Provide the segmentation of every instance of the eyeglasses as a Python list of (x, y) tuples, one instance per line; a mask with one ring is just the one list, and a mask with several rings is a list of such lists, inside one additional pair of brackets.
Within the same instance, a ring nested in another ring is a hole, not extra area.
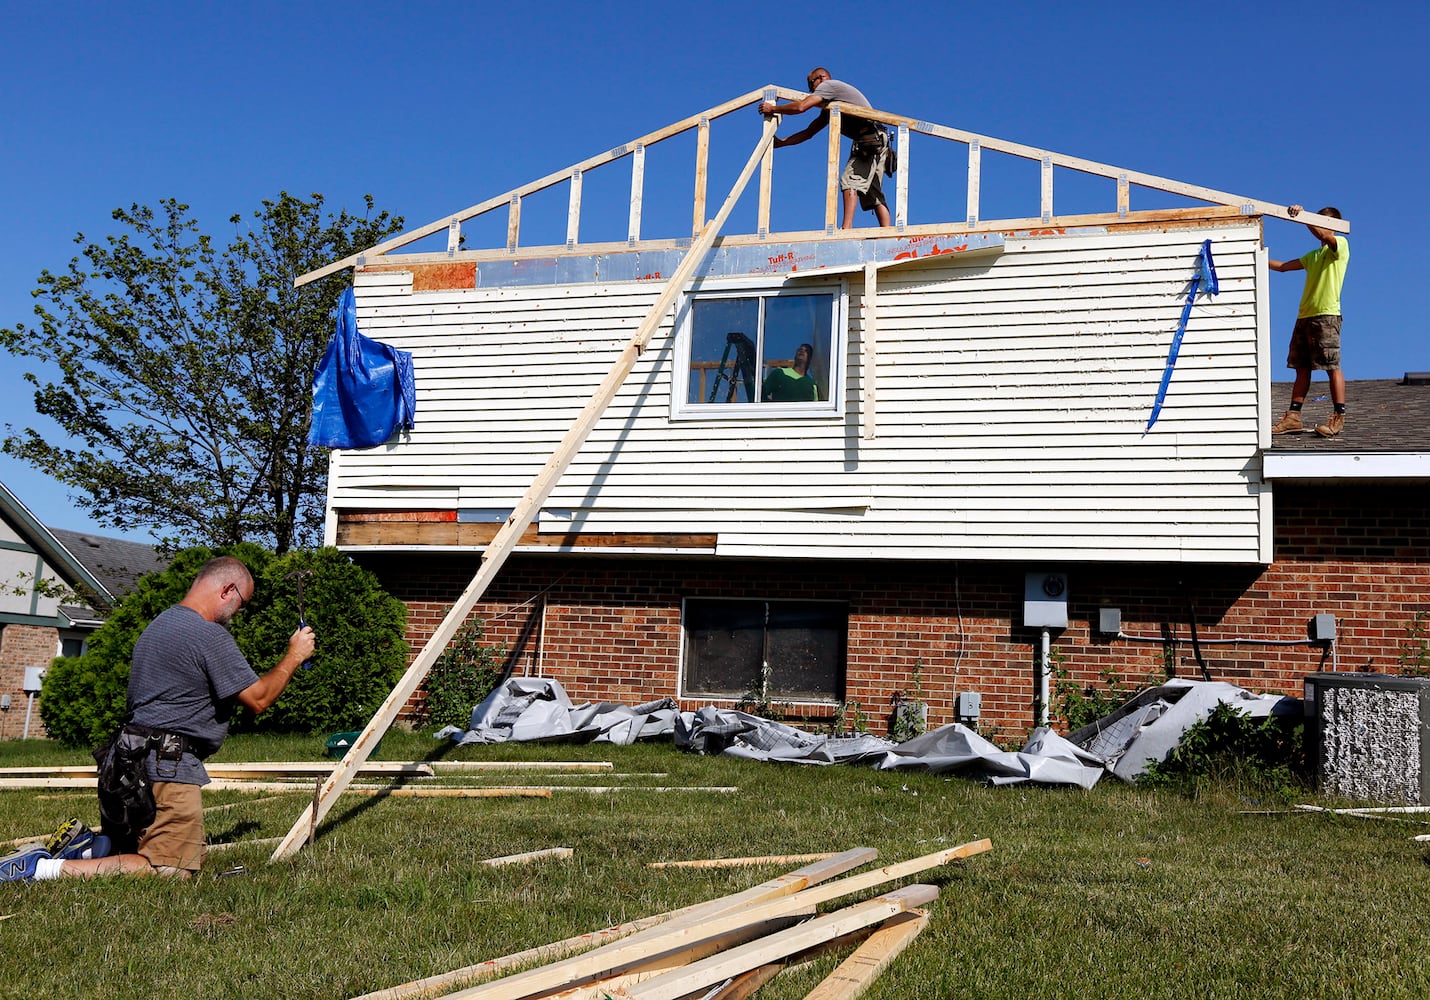
[(230, 589), (237, 593), (239, 598), (239, 606), (235, 612), (242, 611), (247, 601), (244, 597), (241, 588), (236, 584), (230, 583), (224, 587), (223, 595)]

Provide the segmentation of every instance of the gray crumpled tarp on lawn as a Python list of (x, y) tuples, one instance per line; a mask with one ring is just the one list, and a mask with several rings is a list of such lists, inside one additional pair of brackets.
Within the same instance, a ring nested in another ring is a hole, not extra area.
[(673, 699), (665, 698), (633, 707), (610, 703), (572, 703), (559, 682), (549, 679), (524, 677), (507, 679), (474, 708), (466, 731), (452, 725), (434, 734), (439, 739), (451, 738), (459, 745), (498, 743), (510, 741), (601, 742), (628, 745), (638, 740), (672, 736), (677, 708)]
[(1037, 729), (1020, 752), (1003, 751), (962, 724), (950, 724), (899, 744), (873, 736), (842, 738), (815, 735), (743, 712), (709, 707), (679, 715), (676, 727), (676, 745), (702, 752), (787, 763), (863, 763), (885, 770), (923, 770), (932, 773), (952, 773), (997, 784), (1028, 782), (1075, 785), (1091, 789), (1106, 770), (1099, 759), (1077, 748), (1047, 728)]
[(1148, 762), (1164, 760), (1186, 731), (1223, 702), (1255, 717), (1302, 711), (1300, 700), (1276, 695), (1257, 695), (1228, 683), (1177, 680), (1141, 692), (1115, 712), (1065, 738), (1045, 727), (1035, 730), (1021, 751), (1003, 751), (965, 725), (950, 724), (899, 744), (873, 735), (838, 737), (814, 734), (746, 712), (710, 706), (682, 713), (670, 697), (632, 707), (609, 703), (573, 704), (555, 679), (508, 678), (473, 710), (467, 731), (451, 725), (435, 735), (464, 745), (516, 741), (632, 743), (641, 739), (672, 737), (680, 749), (766, 761), (817, 765), (862, 764), (885, 770), (921, 770), (933, 773), (953, 773), (998, 785), (1026, 782), (1092, 788), (1107, 770), (1130, 782), (1145, 771)]

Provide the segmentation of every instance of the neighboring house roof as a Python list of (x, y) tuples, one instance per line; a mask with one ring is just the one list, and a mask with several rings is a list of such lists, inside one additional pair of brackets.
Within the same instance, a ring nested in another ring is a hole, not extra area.
[(20, 539), (9, 547), (36, 555), (64, 585), (95, 605), (91, 608), (75, 602), (59, 606), (57, 621), (48, 611), (40, 615), (33, 607), (13, 620), (43, 624), (57, 624), (93, 628), (102, 622), (105, 611), (133, 588), (140, 576), (163, 569), (167, 564), (152, 545), (86, 533), (46, 527), (4, 484), (0, 482), (0, 515)]
[[(1347, 382), (1347, 413), (1344, 431), (1335, 438), (1321, 438), (1312, 428), (1325, 420), (1331, 409), (1327, 384), (1315, 375), (1304, 407), (1305, 433), (1274, 436), (1263, 457), (1265, 478), (1284, 480), (1371, 479), (1430, 479), (1430, 373), (1408, 373), (1403, 379), (1357, 380)], [(1288, 408), (1293, 383), (1279, 382), (1272, 385), (1272, 420), (1277, 419)]]
[(66, 585), (94, 592), (98, 597), (112, 603), (115, 597), (89, 568), (70, 553), (49, 528), (42, 524), (14, 493), (0, 482), (0, 517), (11, 523), (18, 534), (64, 581)]
[(104, 586), (106, 591), (116, 599), (133, 590), (140, 577), (166, 568), (169, 561), (161, 557), (153, 545), (121, 539), (62, 529), (50, 529), (53, 535), (64, 545), (65, 549), (88, 569)]

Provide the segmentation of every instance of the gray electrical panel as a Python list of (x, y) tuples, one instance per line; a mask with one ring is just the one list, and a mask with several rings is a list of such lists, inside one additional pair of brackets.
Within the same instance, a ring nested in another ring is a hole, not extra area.
[(1304, 681), (1304, 708), (1313, 773), (1322, 792), (1356, 800), (1395, 804), (1430, 804), (1430, 679), (1387, 675), (1324, 672), (1307, 675)]
[(955, 698), (955, 716), (957, 721), (977, 723), (981, 715), (981, 694), (977, 692), (959, 692)]
[(1025, 579), (1024, 626), (1038, 628), (1067, 628), (1068, 579), (1066, 573), (1046, 571), (1028, 572)]
[(1334, 614), (1324, 613), (1317, 613), (1308, 622), (1308, 638), (1313, 641), (1322, 641), (1328, 642), (1336, 640), (1336, 619)]

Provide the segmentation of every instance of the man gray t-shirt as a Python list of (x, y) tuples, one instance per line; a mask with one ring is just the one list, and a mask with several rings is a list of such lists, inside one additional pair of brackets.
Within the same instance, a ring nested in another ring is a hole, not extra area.
[[(259, 679), (225, 627), (209, 621), (190, 608), (178, 604), (164, 611), (147, 627), (135, 645), (128, 685), (128, 701), (134, 724), (186, 735), (202, 746), (206, 756), (220, 748), (227, 734), (232, 699)], [(198, 758), (186, 752), (175, 770), (167, 763), (157, 772), (153, 753), (150, 757), (151, 776), (157, 780), (203, 785), (210, 780)]]
[[(872, 108), (871, 104), (858, 89), (844, 82), (830, 79), (821, 82), (812, 93), (823, 101), (821, 106), (826, 108), (832, 100), (858, 107)], [(874, 127), (874, 123), (867, 119), (858, 118), (851, 115), (841, 115), (841, 134), (846, 137), (853, 138), (863, 135)]]

